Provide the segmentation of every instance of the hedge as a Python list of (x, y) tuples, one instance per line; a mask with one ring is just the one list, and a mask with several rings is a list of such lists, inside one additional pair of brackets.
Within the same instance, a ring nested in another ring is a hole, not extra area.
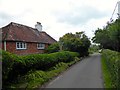
[[(4, 81), (5, 83), (7, 81), (9, 73), (13, 70), (12, 69), (13, 65), (17, 59), (17, 56), (7, 52), (3, 51), (2, 52), (2, 80), (3, 82), (2, 82), (4, 86)], [(1, 51), (0, 50), (0, 52), (1, 52)]]
[(5, 51), (2, 51), (2, 57), (3, 55), (2, 60), (3, 68), (2, 72), (3, 70), (3, 83), (7, 81), (10, 82), (10, 81), (14, 81), (15, 78), (21, 75), (23, 75), (27, 73), (28, 71), (35, 70), (47, 70), (54, 66), (60, 62), (69, 62), (74, 60), (74, 57), (77, 57), (79, 54), (75, 52), (64, 51), (48, 54), (35, 54), (24, 56), (18, 56)]
[[(105, 65), (104, 67), (106, 68), (106, 72), (104, 72), (108, 74), (107, 75), (105, 79), (105, 87), (108, 88), (120, 88), (120, 53), (115, 51), (107, 50), (103, 50), (102, 53), (102, 59)], [(111, 85), (106, 85), (108, 83)], [(108, 81), (110, 82), (107, 82)]]

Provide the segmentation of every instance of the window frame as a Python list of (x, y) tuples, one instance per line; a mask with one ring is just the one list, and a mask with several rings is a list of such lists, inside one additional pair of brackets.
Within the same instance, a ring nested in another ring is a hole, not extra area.
[(37, 49), (45, 49), (45, 44), (43, 43), (37, 43)]
[(16, 49), (18, 50), (22, 50), (27, 49), (27, 43), (25, 42), (16, 42)]

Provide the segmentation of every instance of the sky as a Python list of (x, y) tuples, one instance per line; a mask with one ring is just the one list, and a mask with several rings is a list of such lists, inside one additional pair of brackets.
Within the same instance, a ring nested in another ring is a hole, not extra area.
[[(29, 26), (35, 28), (36, 21), (37, 22), (41, 22), (41, 23), (43, 27), (43, 31), (47, 32), (50, 35), (55, 39), (58, 41), (60, 37), (61, 37), (67, 33), (72, 33), (84, 31), (86, 35), (90, 38), (92, 38), (94, 35), (94, 31), (98, 28), (103, 28), (110, 19), (112, 15), (113, 11), (118, 0), (0, 0), (0, 28), (7, 25), (11, 22), (13, 22)], [(116, 11), (113, 17), (114, 18), (116, 17), (117, 11)]]

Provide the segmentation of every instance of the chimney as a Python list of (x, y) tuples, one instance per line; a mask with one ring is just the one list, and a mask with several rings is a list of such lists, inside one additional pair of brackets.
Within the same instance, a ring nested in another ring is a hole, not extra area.
[(36, 29), (41, 32), (42, 30), (42, 26), (40, 22), (37, 22), (37, 24), (35, 26)]

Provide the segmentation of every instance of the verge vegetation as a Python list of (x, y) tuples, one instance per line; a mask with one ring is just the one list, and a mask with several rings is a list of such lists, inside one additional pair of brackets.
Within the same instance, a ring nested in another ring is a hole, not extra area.
[(120, 90), (120, 53), (118, 52), (106, 49), (107, 50), (103, 50), (102, 53), (102, 66), (103, 72), (104, 82), (105, 88), (116, 88), (118, 90), (118, 87)]

